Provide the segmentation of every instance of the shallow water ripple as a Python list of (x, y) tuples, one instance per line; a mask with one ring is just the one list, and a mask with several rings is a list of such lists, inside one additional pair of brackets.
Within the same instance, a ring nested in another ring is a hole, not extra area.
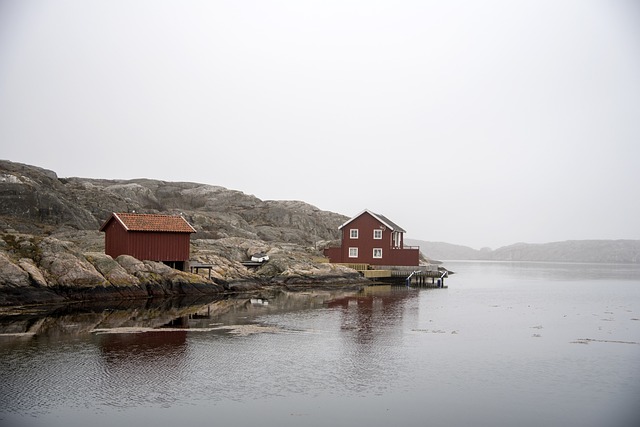
[(632, 279), (601, 283), (601, 279), (565, 280), (569, 266), (563, 266), (561, 278), (553, 277), (553, 268), (544, 265), (542, 273), (529, 266), (520, 282), (512, 267), (491, 264), (487, 275), (479, 274), (485, 264), (460, 263), (447, 289), (422, 290), (374, 288), (369, 293), (337, 295), (312, 304), (301, 294), (284, 295), (281, 309), (277, 299), (256, 306), (246, 301), (225, 301), (226, 315), (181, 316), (182, 328), (172, 324), (160, 329), (122, 328), (68, 336), (46, 335), (0, 337), (0, 424), (16, 426), (105, 426), (147, 423), (166, 427), (181, 423), (264, 426), (387, 425), (425, 426), (425, 419), (433, 426), (529, 426), (552, 425), (591, 427), (624, 425), (624, 421), (633, 420), (640, 383), (640, 319), (640, 280)]

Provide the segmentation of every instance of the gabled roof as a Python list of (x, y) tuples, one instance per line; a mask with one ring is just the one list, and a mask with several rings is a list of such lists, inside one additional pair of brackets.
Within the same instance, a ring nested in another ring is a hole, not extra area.
[(368, 213), (392, 231), (403, 232), (407, 232), (396, 224), (384, 216), (379, 214), (374, 213), (366, 209), (361, 212), (347, 221), (339, 227), (339, 231), (341, 229), (365, 213)]
[(174, 215), (145, 214), (129, 213), (113, 213), (104, 223), (99, 230), (103, 232), (107, 224), (112, 220), (116, 220), (128, 231), (168, 232), (187, 233), (195, 233), (196, 231), (183, 217)]

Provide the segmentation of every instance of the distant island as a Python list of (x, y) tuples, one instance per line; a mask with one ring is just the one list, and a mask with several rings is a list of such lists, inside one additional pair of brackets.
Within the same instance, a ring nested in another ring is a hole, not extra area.
[(586, 263), (617, 263), (640, 264), (640, 240), (574, 240), (539, 244), (519, 243), (498, 248), (494, 250), (487, 248), (478, 250), (465, 246), (441, 242), (433, 242), (411, 239), (405, 239), (406, 244), (414, 246), (420, 246), (421, 252), (431, 259), (442, 260), (480, 260), (513, 261), (577, 262)]

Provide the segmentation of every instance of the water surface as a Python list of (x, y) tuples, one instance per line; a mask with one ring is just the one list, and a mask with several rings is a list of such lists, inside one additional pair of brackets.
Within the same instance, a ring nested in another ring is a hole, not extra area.
[(372, 287), (363, 292), (282, 293), (213, 301), (127, 303), (119, 307), (84, 306), (58, 309), (36, 315), (5, 316), (0, 321), (0, 424), (16, 426), (97, 426), (153, 424), (160, 427), (186, 423), (202, 425), (267, 426), (331, 425), (406, 426), (622, 426), (639, 424), (640, 389), (640, 269), (636, 266), (537, 263), (447, 262), (447, 267), (457, 272), (447, 280), (447, 289), (421, 289)]

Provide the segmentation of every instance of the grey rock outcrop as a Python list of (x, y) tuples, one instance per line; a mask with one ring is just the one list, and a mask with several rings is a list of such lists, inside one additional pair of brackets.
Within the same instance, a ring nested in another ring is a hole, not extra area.
[(197, 239), (216, 239), (230, 237), (238, 237), (269, 242), (288, 242), (313, 247), (320, 241), (329, 241), (339, 238), (338, 226), (348, 219), (343, 215), (325, 211), (300, 201), (262, 201), (255, 196), (213, 185), (183, 182), (169, 182), (147, 179), (123, 180), (113, 180), (78, 178), (58, 178), (54, 172), (31, 166), (0, 159), (0, 230), (13, 229), (27, 234), (57, 233), (65, 229), (78, 231), (97, 230), (112, 212), (170, 213), (183, 215), (198, 231)]
[(24, 303), (26, 301), (33, 303), (58, 302), (65, 299), (59, 295), (38, 283), (34, 282), (30, 279), (30, 273), (19, 266), (8, 256), (0, 251), (0, 305), (12, 305)]
[(72, 224), (78, 228), (88, 228), (95, 227), (97, 223), (95, 216), (82, 206), (76, 204), (73, 193), (59, 180), (54, 172), (30, 166), (0, 160), (0, 215), (9, 224), (5, 224), (28, 232), (36, 230), (47, 229), (65, 224)]
[(18, 261), (18, 266), (28, 273), (31, 283), (38, 287), (48, 287), (48, 284), (42, 273), (38, 267), (32, 259), (23, 258)]
[(140, 284), (145, 287), (146, 293), (150, 296), (163, 297), (179, 295), (221, 293), (224, 289), (222, 286), (200, 276), (195, 274), (180, 271), (170, 268), (162, 263), (150, 261), (141, 261), (127, 255), (121, 255), (116, 260), (119, 265), (129, 274), (137, 278)]
[(10, 260), (4, 253), (0, 253), (0, 283), (4, 283), (11, 284), (12, 287), (28, 287), (30, 284), (28, 273)]

